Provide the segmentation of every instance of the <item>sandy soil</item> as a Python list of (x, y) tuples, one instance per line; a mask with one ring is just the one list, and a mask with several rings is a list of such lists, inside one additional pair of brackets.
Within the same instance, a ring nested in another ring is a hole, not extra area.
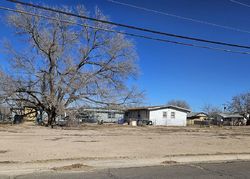
[(158, 127), (152, 126), (142, 127), (138, 127), (111, 125), (89, 125), (83, 126), (77, 129), (67, 129), (59, 128), (53, 129), (34, 125), (30, 123), (12, 126), (8, 125), (0, 125), (0, 169), (12, 164), (29, 164), (35, 166), (50, 166), (47, 168), (54, 168), (56, 167), (49, 163), (64, 161), (66, 166), (72, 165), (66, 161), (81, 160), (92, 160), (117, 159), (122, 160), (163, 158), (167, 156), (181, 156), (202, 154), (206, 155), (217, 154), (250, 154), (250, 127), (214, 127), (210, 128), (190, 127)]

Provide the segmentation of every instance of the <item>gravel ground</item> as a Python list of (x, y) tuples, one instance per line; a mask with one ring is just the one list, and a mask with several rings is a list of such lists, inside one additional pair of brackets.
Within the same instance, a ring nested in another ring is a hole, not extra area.
[[(92, 166), (85, 166), (84, 161), (118, 160), (127, 161), (137, 159), (142, 159), (150, 162), (151, 159), (160, 159), (171, 156), (194, 156), (198, 155), (241, 154), (250, 154), (250, 127), (214, 127), (208, 128), (202, 127), (157, 127), (153, 126), (139, 127), (112, 125), (84, 125), (78, 128), (54, 128), (54, 129), (38, 126), (31, 123), (27, 123), (19, 125), (0, 125), (0, 171), (11, 169), (15, 166), (20, 166), (20, 169), (28, 171), (29, 167), (38, 170), (42, 168), (51, 169), (64, 169), (73, 164), (77, 166), (82, 166), (87, 170), (91, 170)], [(76, 161), (81, 161), (81, 163), (76, 163)]]

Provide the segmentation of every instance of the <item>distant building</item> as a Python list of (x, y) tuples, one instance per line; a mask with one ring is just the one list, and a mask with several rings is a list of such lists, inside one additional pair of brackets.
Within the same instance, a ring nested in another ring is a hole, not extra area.
[(97, 108), (81, 108), (77, 110), (78, 116), (77, 116), (80, 121), (83, 122), (95, 122), (100, 121), (113, 123), (114, 122), (119, 122), (117, 121), (124, 118), (124, 111), (115, 109)]
[(125, 119), (128, 120), (148, 120), (152, 121), (153, 125), (157, 125), (176, 126), (186, 126), (187, 114), (191, 110), (171, 105), (163, 105), (161, 106), (151, 106), (145, 107), (131, 108), (126, 110), (125, 115)]
[(7, 118), (9, 118), (11, 113), (10, 108), (4, 106), (0, 106), (0, 122), (5, 121), (10, 119)]
[(12, 119), (13, 117), (13, 123), (20, 123), (26, 121), (30, 121), (35, 122), (37, 115), (37, 111), (35, 107), (31, 106), (25, 106), (21, 107), (14, 107), (10, 108)]
[(35, 122), (37, 115), (37, 111), (35, 107), (25, 106), (24, 107), (24, 120), (26, 121), (30, 121)]
[(216, 117), (217, 124), (228, 125), (232, 125), (230, 126), (237, 125), (246, 125), (246, 121), (247, 121), (243, 116), (238, 113), (218, 113)]
[(198, 124), (198, 125), (202, 124), (202, 122), (208, 118), (208, 115), (206, 113), (202, 112), (191, 112), (187, 114), (187, 125), (191, 125)]

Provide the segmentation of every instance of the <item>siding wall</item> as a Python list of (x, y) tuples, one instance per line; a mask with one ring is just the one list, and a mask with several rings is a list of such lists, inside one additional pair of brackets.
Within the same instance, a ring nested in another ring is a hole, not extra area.
[(95, 115), (98, 120), (103, 120), (105, 122), (116, 122), (120, 119), (124, 117), (124, 114), (120, 113), (117, 113), (113, 112), (115, 113), (115, 117), (113, 118), (108, 118), (108, 113), (106, 112), (96, 112)]
[[(153, 123), (153, 125), (159, 125), (176, 126), (186, 126), (187, 113), (185, 112), (184, 112), (169, 108), (165, 108), (167, 109), (152, 110), (150, 111), (149, 118)], [(171, 112), (175, 112), (175, 118), (173, 119), (171, 119)], [(167, 118), (163, 117), (163, 112), (167, 112)]]
[(127, 120), (128, 119), (141, 119), (148, 120), (148, 110), (132, 110), (128, 112), (127, 111), (127, 116), (125, 116)]

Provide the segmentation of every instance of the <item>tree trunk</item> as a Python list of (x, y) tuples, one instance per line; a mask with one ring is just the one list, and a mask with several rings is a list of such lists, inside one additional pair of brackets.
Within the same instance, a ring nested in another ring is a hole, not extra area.
[(48, 126), (51, 126), (53, 128), (54, 123), (55, 125), (56, 114), (56, 110), (53, 106), (47, 113), (48, 113)]
[(246, 125), (250, 125), (250, 119), (248, 118), (247, 117), (247, 121)]

